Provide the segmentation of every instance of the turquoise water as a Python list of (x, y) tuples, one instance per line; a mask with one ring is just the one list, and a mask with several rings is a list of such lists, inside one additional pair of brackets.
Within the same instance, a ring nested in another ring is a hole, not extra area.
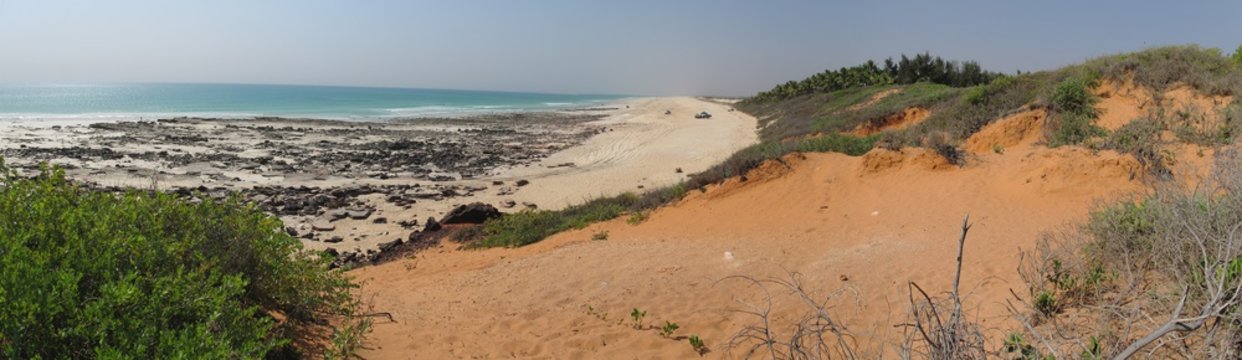
[(357, 87), (322, 86), (207, 84), (127, 84), (123, 85), (0, 85), (0, 120), (82, 119), (87, 120), (126, 119), (193, 116), (243, 118), (261, 116), (303, 117), (329, 119), (364, 120), (438, 116), (456, 116), (469, 114), (550, 110), (597, 105), (621, 97), (609, 95), (573, 95), (507, 92)]

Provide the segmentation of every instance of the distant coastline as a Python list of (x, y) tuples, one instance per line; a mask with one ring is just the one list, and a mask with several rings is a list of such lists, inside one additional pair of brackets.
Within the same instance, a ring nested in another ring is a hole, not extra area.
[(516, 92), (367, 87), (289, 85), (219, 84), (103, 84), (99, 85), (0, 85), (0, 122), (41, 123), (85, 123), (182, 117), (237, 118), (273, 117), (368, 121), (430, 117), (455, 117), (476, 115), (558, 110), (602, 106), (628, 97), (620, 95), (525, 93)]

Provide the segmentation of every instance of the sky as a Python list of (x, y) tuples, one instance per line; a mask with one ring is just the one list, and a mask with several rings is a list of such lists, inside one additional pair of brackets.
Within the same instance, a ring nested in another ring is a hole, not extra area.
[(636, 0), (632, 1), (558, 0), (349, 1), (285, 0), (146, 1), (142, 0), (0, 0), (0, 84), (69, 84), (169, 82), (339, 85), (636, 95), (748, 95), (822, 70), (927, 51), (947, 59), (979, 61), (986, 69), (1007, 72), (1051, 69), (1098, 56), (1174, 44), (1197, 44), (1231, 53), (1242, 43), (1242, 1), (748, 1)]

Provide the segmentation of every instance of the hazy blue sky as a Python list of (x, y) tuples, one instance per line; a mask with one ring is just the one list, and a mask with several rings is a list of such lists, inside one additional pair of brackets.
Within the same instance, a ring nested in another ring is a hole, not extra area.
[(356, 85), (587, 93), (744, 95), (825, 69), (926, 50), (947, 58), (979, 60), (986, 68), (1003, 71), (1048, 69), (1095, 56), (1168, 44), (1196, 43), (1232, 52), (1242, 41), (1242, 1), (756, 1), (471, 1), (341, 1), (274, 0), (158, 1), (116, 0), (110, 1), (0, 0), (0, 83), (203, 82)]

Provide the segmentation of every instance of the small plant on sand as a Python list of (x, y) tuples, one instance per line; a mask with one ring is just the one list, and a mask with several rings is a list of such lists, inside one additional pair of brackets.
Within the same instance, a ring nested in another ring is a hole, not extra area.
[(603, 321), (607, 321), (607, 314), (599, 311), (589, 304), (586, 304), (586, 314), (593, 316)]
[(639, 308), (634, 308), (630, 315), (633, 320), (633, 327), (636, 329), (641, 329), (642, 323), (643, 318), (647, 315), (646, 311), (638, 309)]
[(661, 327), (660, 332), (661, 336), (668, 338), (672, 336), (675, 331), (680, 328), (678, 324), (670, 321), (666, 321), (664, 325)]
[(690, 335), (688, 339), (689, 343), (693, 350), (701, 356), (707, 352), (707, 348), (703, 340), (699, 336), (695, 335)]
[(1081, 357), (1082, 359), (1091, 360), (1099, 360), (1104, 358), (1099, 339), (1095, 336), (1091, 336), (1087, 345), (1086, 349), (1082, 352)]
[(997, 154), (1003, 154), (1004, 152), (1004, 146), (1000, 144), (994, 144), (992, 147), (992, 151)]
[(606, 231), (601, 231), (596, 233), (592, 235), (591, 240), (598, 241), (608, 240), (608, 231), (604, 230)]
[(1045, 290), (1038, 293), (1035, 297), (1034, 303), (1035, 309), (1045, 316), (1051, 316), (1058, 313), (1057, 303), (1055, 295), (1050, 291)]
[(647, 220), (648, 216), (647, 212), (644, 211), (632, 212), (626, 222), (631, 225), (637, 225)]
[(1045, 356), (1034, 346), (1029, 343), (1025, 338), (1022, 333), (1015, 332), (1010, 334), (1004, 341), (1002, 349), (1003, 358), (1019, 360), (1034, 360), (1055, 359), (1055, 357), (1049, 356)]

